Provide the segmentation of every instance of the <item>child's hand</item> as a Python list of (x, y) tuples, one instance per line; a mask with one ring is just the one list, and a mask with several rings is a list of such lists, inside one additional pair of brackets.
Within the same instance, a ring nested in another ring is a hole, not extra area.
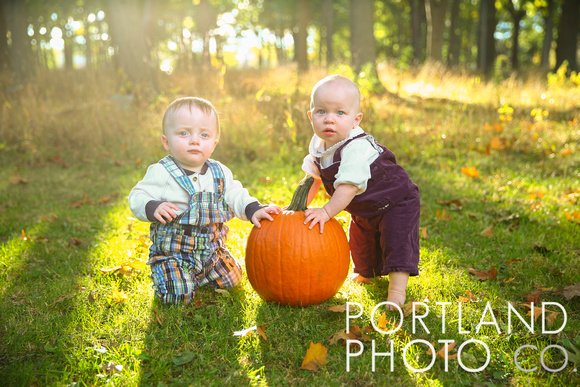
[(330, 216), (324, 208), (312, 208), (305, 211), (305, 219), (304, 224), (308, 224), (310, 221), (309, 229), (312, 229), (318, 222), (320, 229), (320, 233), (323, 233), (324, 224), (330, 220)]
[(257, 210), (253, 215), (251, 221), (257, 228), (261, 228), (260, 220), (265, 219), (272, 221), (274, 220), (270, 214), (279, 214), (281, 210), (278, 206), (274, 205), (270, 205)]
[(153, 215), (158, 220), (163, 224), (166, 224), (166, 220), (170, 221), (177, 217), (176, 211), (180, 210), (175, 204), (168, 202), (163, 202), (156, 208)]

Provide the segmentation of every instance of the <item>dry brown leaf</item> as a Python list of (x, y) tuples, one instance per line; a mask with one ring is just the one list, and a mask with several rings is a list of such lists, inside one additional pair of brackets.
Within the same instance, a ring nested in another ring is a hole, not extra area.
[(580, 296), (580, 283), (578, 283), (574, 285), (567, 286), (561, 291), (562, 295), (568, 300), (569, 300), (575, 296)]
[(73, 237), (68, 243), (69, 246), (78, 246), (83, 244), (83, 243), (79, 238), (75, 237)]
[(9, 180), (9, 184), (14, 185), (23, 184), (27, 184), (29, 181), (20, 177), (18, 173), (19, 172), (17, 172), (13, 174), (11, 179)]
[(537, 304), (541, 301), (539, 301), (540, 295), (544, 292), (540, 290), (539, 290), (532, 293), (524, 295), (523, 297), (525, 298), (527, 302), (534, 302), (532, 303)]
[(473, 275), (479, 279), (480, 281), (484, 281), (488, 279), (495, 279), (497, 276), (497, 270), (492, 266), (490, 270), (485, 270), (479, 271), (474, 268), (472, 268), (468, 269), (469, 273)]
[(267, 341), (268, 339), (265, 333), (266, 324), (262, 324), (264, 325), (257, 326), (256, 330), (258, 334), (263, 340)]
[(450, 206), (452, 204), (460, 208), (462, 207), (462, 204), (460, 200), (458, 199), (452, 199), (454, 200), (446, 201), (437, 201), (437, 204)]
[(484, 230), (479, 233), (479, 235), (486, 237), (490, 237), (489, 238), (493, 237), (493, 230), (492, 226), (489, 226), (484, 229)]
[(157, 310), (155, 310), (155, 317), (156, 321), (161, 328), (163, 326), (162, 322), (160, 318)]
[[(446, 344), (444, 344), (442, 348), (436, 353), (436, 356), (442, 359), (446, 359), (446, 354), (448, 359), (453, 359), (457, 357), (457, 354), (451, 355), (449, 355), (449, 352), (456, 346), (456, 342), (454, 340), (454, 342)], [(447, 351), (445, 351), (446, 346), (447, 344)]]
[(468, 297), (459, 296), (457, 301), (463, 303), (467, 303), (471, 302), (471, 299), (467, 298)]
[(322, 367), (326, 366), (327, 360), (327, 348), (320, 343), (314, 344), (312, 341), (300, 368), (316, 372)]
[(345, 303), (344, 305), (338, 305), (327, 308), (329, 311), (336, 312), (346, 312), (347, 307)]

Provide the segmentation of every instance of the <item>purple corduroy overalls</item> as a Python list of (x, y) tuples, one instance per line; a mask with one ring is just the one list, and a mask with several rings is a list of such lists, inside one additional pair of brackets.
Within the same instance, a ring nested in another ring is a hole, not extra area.
[[(368, 181), (366, 191), (356, 196), (345, 209), (352, 215), (349, 233), (349, 241), (355, 272), (366, 278), (385, 275), (391, 272), (409, 272), (411, 276), (418, 275), (419, 251), (419, 234), (420, 200), (418, 187), (413, 183), (404, 169), (397, 164), (393, 153), (370, 137), (372, 144), (381, 153), (370, 166), (371, 177)], [(358, 140), (370, 135), (365, 132), (345, 142), (335, 151), (332, 164), (326, 168), (321, 167), (320, 158), (315, 158), (315, 164), (319, 169), (322, 182), (328, 194), (332, 196), (335, 190), (334, 186), (341, 162), (341, 150), (352, 141)]]

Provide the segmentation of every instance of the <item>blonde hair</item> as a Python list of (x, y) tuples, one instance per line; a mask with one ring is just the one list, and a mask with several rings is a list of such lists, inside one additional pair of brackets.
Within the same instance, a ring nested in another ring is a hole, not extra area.
[(187, 107), (190, 111), (195, 108), (199, 110), (203, 113), (208, 116), (214, 115), (216, 120), (216, 130), (217, 140), (220, 136), (220, 124), (218, 115), (216, 110), (210, 101), (197, 97), (184, 97), (173, 101), (171, 104), (169, 104), (163, 116), (162, 125), (163, 133), (165, 133), (166, 123), (170, 116), (174, 114), (182, 108)]
[(316, 92), (320, 87), (333, 82), (337, 81), (342, 82), (346, 84), (350, 87), (356, 92), (357, 100), (357, 106), (360, 106), (360, 99), (361, 95), (358, 86), (350, 79), (344, 76), (338, 74), (334, 74), (326, 77), (322, 79), (316, 83), (312, 90), (311, 95), (310, 109), (314, 109), (314, 97)]

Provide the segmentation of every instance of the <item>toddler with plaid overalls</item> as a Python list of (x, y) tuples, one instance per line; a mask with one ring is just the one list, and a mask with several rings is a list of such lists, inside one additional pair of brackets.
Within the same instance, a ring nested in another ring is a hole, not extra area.
[(140, 220), (151, 222), (150, 233), (151, 243), (148, 262), (156, 293), (163, 303), (188, 303), (194, 298), (197, 288), (207, 285), (217, 288), (230, 288), (238, 284), (242, 277), (242, 270), (240, 265), (227, 249), (225, 245), (228, 229), (225, 223), (235, 216), (252, 222), (259, 229), (261, 219), (273, 220), (270, 214), (277, 214), (281, 209), (275, 205), (263, 206), (244, 189), (239, 181), (234, 180), (232, 172), (225, 165), (209, 158), (219, 141), (220, 127), (217, 113), (210, 102), (200, 98), (187, 97), (176, 100), (169, 105), (163, 117), (163, 127), (162, 144), (171, 153), (157, 163), (150, 166), (144, 178), (134, 187), (129, 195), (129, 202), (132, 213)]

